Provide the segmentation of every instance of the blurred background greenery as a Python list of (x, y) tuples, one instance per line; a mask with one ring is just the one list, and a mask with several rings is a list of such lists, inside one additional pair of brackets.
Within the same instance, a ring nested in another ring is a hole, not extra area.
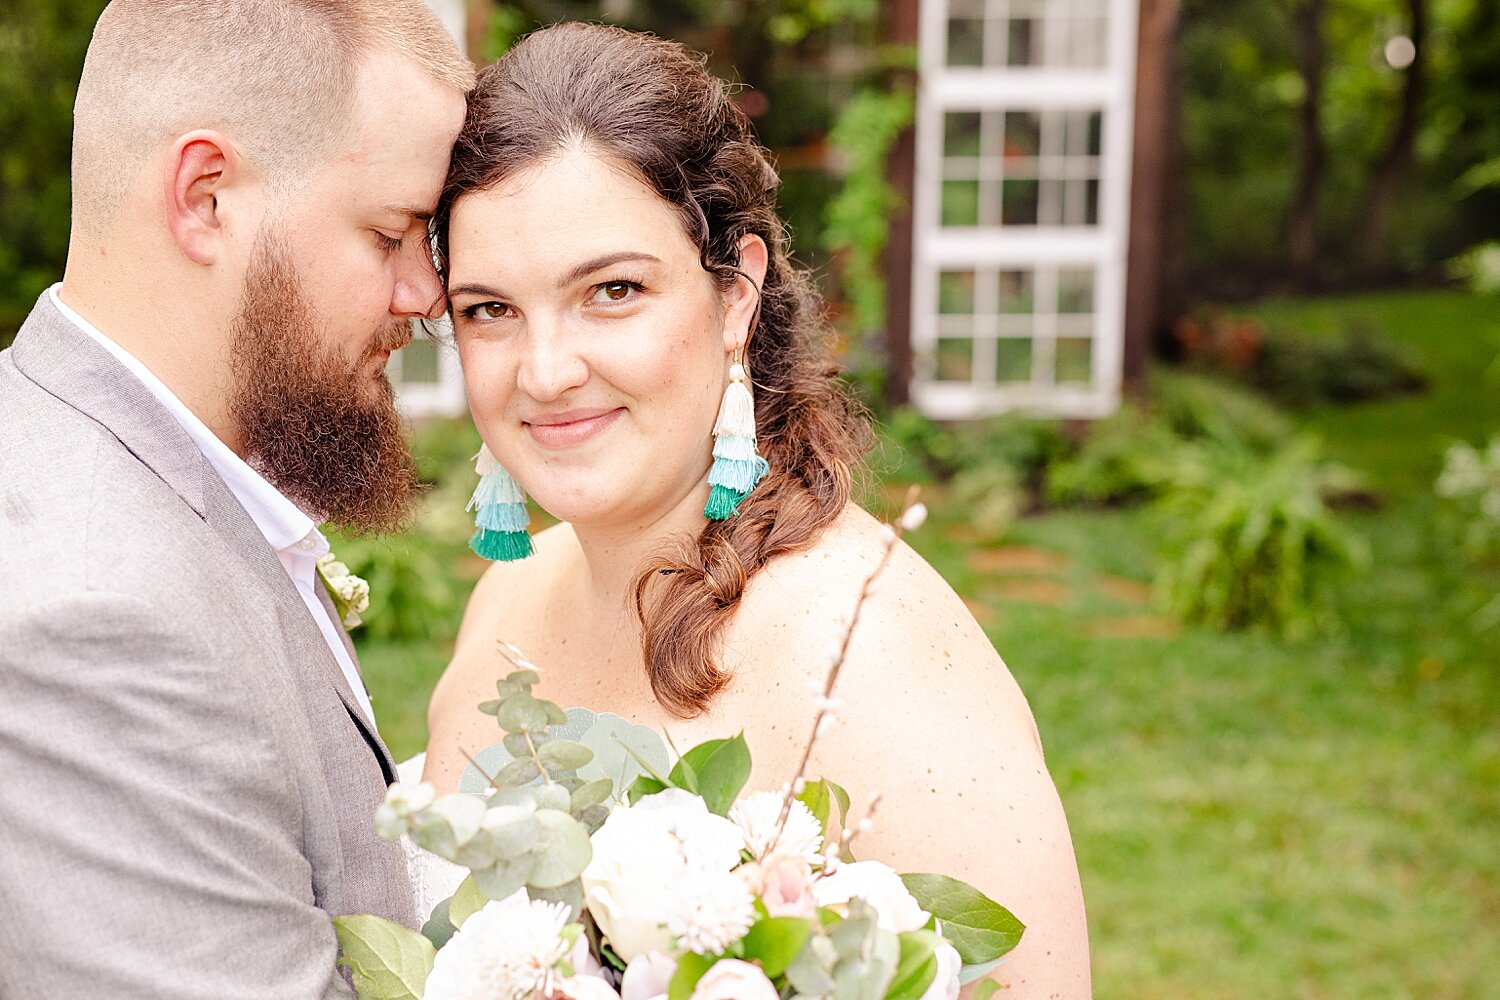
[[(1088, 900), (1099, 996), (1500, 998), (1500, 443), (1500, 8), (1487, 0), (1187, 0), (1173, 7), (1177, 144), (1168, 227), (1178, 261), (1148, 377), (1115, 416), (1093, 423), (1006, 418), (949, 426), (884, 402), (881, 346), (864, 336), (883, 316), (880, 262), (892, 205), (885, 158), (910, 120), (910, 49), (888, 45), (890, 6), (867, 0), (657, 0), (623, 5), (626, 21), (713, 51), (715, 68), (750, 85), (740, 99), (779, 158), (799, 256), (817, 269), (841, 326), (851, 374), (882, 422), (864, 502), (888, 515), (909, 483), (922, 483), (935, 516), (911, 540), (962, 594), (1030, 696), (1073, 827)], [(428, 495), (416, 528), (399, 538), (336, 538), (339, 555), (372, 583), (372, 605), (356, 637), (383, 731), (400, 757), (423, 747), (426, 698), (445, 663), (480, 562), (465, 550), (474, 430), (466, 421), (429, 421), (415, 430)], [(59, 276), (66, 247), (68, 115), (78, 65), (101, 0), (52, 0), (0, 10), (0, 344), (8, 340), (40, 291)], [(598, 4), (472, 2), (468, 18), (475, 57), (491, 58), (533, 24), (568, 17), (620, 17)], [(1382, 47), (1397, 34), (1420, 43), (1420, 76), (1394, 71)], [(853, 47), (865, 54), (853, 64), (830, 55)]]

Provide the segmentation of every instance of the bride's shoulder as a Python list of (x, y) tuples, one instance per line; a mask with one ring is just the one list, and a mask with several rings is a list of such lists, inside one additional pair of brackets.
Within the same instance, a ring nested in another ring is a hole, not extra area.
[(564, 567), (577, 557), (578, 543), (570, 525), (560, 523), (533, 535), (534, 554), (526, 559), (492, 562), (476, 584), (465, 611), (458, 641), (460, 647), (472, 636), (490, 637), (505, 632), (510, 622), (530, 618), (535, 605), (544, 601)]

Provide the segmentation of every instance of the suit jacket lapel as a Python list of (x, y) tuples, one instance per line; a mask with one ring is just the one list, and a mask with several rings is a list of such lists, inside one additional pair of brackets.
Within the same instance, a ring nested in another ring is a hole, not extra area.
[(45, 293), (18, 333), (10, 352), (18, 369), (40, 387), (97, 422), (177, 493), (220, 537), (274, 600), (276, 618), (298, 663), (334, 687), (390, 783), (394, 778), (394, 766), (372, 723), (365, 718), (340, 667), (282, 565), (256, 525), (180, 425), (143, 384), (102, 347), (59, 312)]

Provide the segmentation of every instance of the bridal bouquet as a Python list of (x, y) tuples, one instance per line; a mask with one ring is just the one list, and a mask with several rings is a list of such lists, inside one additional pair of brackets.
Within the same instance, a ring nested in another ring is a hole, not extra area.
[[(490, 794), (434, 796), (431, 785), (394, 785), (376, 818), (382, 836), (409, 835), (423, 848), (470, 870), (468, 876), (419, 933), (374, 916), (341, 917), (334, 922), (359, 996), (368, 1000), (771, 1000), (783, 997), (907, 1000), (956, 997), (961, 983), (980, 976), (1019, 942), (1023, 927), (1006, 909), (959, 880), (932, 874), (899, 875), (879, 861), (855, 860), (851, 850), (861, 823), (847, 824), (849, 796), (833, 782), (800, 780), (786, 791), (742, 794), (752, 763), (743, 737), (711, 741), (685, 752), (667, 775), (650, 767), (618, 794), (610, 778), (582, 781), (575, 772), (590, 762), (594, 752), (577, 741), (550, 737), (547, 728), (567, 720), (559, 707), (532, 694), (539, 674), (524, 668), (499, 681), (497, 698), (480, 707), (497, 718), (515, 760), (492, 777)], [(841, 835), (828, 833), (837, 809)]]
[[(1018, 943), (1024, 928), (1005, 908), (959, 880), (936, 874), (899, 874), (877, 860), (856, 860), (852, 848), (871, 816), (850, 823), (850, 796), (832, 781), (804, 778), (813, 747), (834, 709), (833, 695), (853, 628), (883, 561), (868, 578), (818, 699), (816, 722), (794, 781), (782, 791), (743, 792), (751, 770), (751, 751), (742, 736), (710, 741), (683, 753), (667, 773), (625, 744), (640, 769), (631, 783), (578, 775), (594, 761), (594, 749), (557, 733), (570, 720), (560, 707), (532, 694), (540, 675), (513, 646), (506, 654), (515, 667), (480, 710), (496, 717), (511, 761), (490, 775), (487, 793), (435, 796), (431, 785), (393, 785), (375, 820), (382, 837), (410, 836), (418, 846), (469, 871), (453, 896), (439, 906), (420, 933), (374, 916), (338, 917), (334, 922), (356, 990), (366, 1000), (955, 1000), (961, 984), (981, 977)], [(920, 506), (908, 510), (887, 537), (887, 560), (900, 532), (920, 522)], [(976, 1000), (988, 998), (999, 986), (986, 980), (975, 991)]]

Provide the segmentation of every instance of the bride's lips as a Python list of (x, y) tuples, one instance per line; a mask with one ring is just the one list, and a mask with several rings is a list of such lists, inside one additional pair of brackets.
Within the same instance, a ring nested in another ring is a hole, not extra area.
[(583, 443), (607, 429), (624, 410), (618, 407), (605, 409), (599, 408), (577, 409), (536, 416), (524, 422), (534, 441), (544, 448), (567, 448)]

